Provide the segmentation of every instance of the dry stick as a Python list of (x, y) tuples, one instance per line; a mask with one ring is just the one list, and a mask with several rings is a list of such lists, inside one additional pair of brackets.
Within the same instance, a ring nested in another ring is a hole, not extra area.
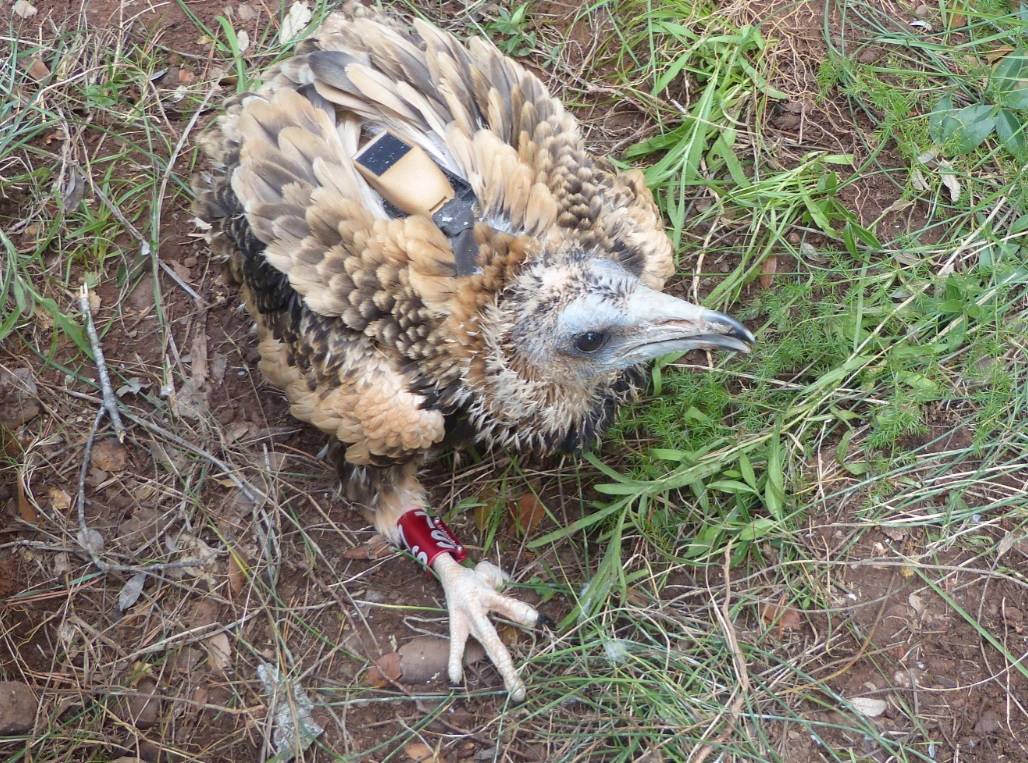
[[(86, 320), (86, 327), (99, 377), (103, 401), (103, 406), (110, 418), (119, 441), (124, 444), (125, 436), (125, 428), (118, 409), (116, 397), (112, 388), (103, 353), (90, 308), (88, 288), (84, 283), (80, 289), (79, 298), (80, 308)], [(100, 413), (92, 433), (95, 437), (95, 429), (99, 425)]]
[(715, 607), (714, 613), (720, 624), (732, 655), (739, 681), (736, 696), (729, 709), (729, 718), (726, 726), (715, 740), (698, 749), (690, 763), (703, 763), (712, 753), (716, 746), (724, 745), (735, 726), (750, 689), (750, 682), (744, 656), (740, 649), (734, 627), (731, 622), (729, 607), (731, 595), (730, 562), (731, 544), (726, 547), (723, 573), (725, 590), (723, 603), (719, 609)]

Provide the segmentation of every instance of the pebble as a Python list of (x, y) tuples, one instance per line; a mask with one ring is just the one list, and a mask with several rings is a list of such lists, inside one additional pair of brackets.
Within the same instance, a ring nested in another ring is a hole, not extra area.
[(34, 725), (38, 702), (36, 695), (30, 687), (24, 683), (12, 681), (0, 682), (0, 735), (18, 734), (30, 730)]

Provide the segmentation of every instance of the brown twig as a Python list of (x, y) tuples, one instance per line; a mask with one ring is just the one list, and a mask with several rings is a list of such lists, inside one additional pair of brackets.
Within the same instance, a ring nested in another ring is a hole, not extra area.
[[(118, 410), (117, 399), (114, 393), (97, 331), (94, 322), (89, 302), (89, 294), (87, 285), (83, 284), (80, 289), (79, 298), (80, 309), (85, 319), (86, 327), (99, 377), (103, 402), (103, 406), (110, 418), (119, 441), (123, 443), (125, 439), (125, 427)], [(101, 414), (98, 413), (94, 431), (99, 424)]]

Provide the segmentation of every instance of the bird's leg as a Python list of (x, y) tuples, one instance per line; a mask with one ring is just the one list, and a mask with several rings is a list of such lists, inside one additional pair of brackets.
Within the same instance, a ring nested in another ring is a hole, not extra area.
[(431, 517), (425, 509), (427, 497), (414, 472), (405, 470), (403, 479), (381, 491), (375, 516), (376, 529), (396, 545), (408, 550), (423, 564), (434, 570), (444, 589), (450, 621), (450, 647), (448, 674), (452, 683), (459, 683), (463, 676), (463, 656), (469, 635), (477, 639), (500, 674), (512, 699), (521, 702), (525, 696), (525, 688), (515, 669), (509, 653), (488, 617), (489, 612), (497, 612), (524, 626), (534, 626), (539, 614), (529, 605), (498, 593), (508, 579), (499, 568), (487, 561), (481, 561), (474, 568), (460, 564), (467, 558), (464, 548), (442, 521)]

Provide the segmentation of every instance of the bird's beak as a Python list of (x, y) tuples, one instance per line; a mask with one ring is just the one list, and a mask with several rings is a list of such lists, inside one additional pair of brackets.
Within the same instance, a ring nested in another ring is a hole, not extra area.
[(636, 364), (667, 354), (697, 349), (720, 349), (748, 353), (755, 340), (753, 334), (735, 318), (718, 312), (712, 311), (666, 294), (640, 286), (632, 297), (628, 307), (630, 322), (634, 329), (626, 341), (625, 360)]

